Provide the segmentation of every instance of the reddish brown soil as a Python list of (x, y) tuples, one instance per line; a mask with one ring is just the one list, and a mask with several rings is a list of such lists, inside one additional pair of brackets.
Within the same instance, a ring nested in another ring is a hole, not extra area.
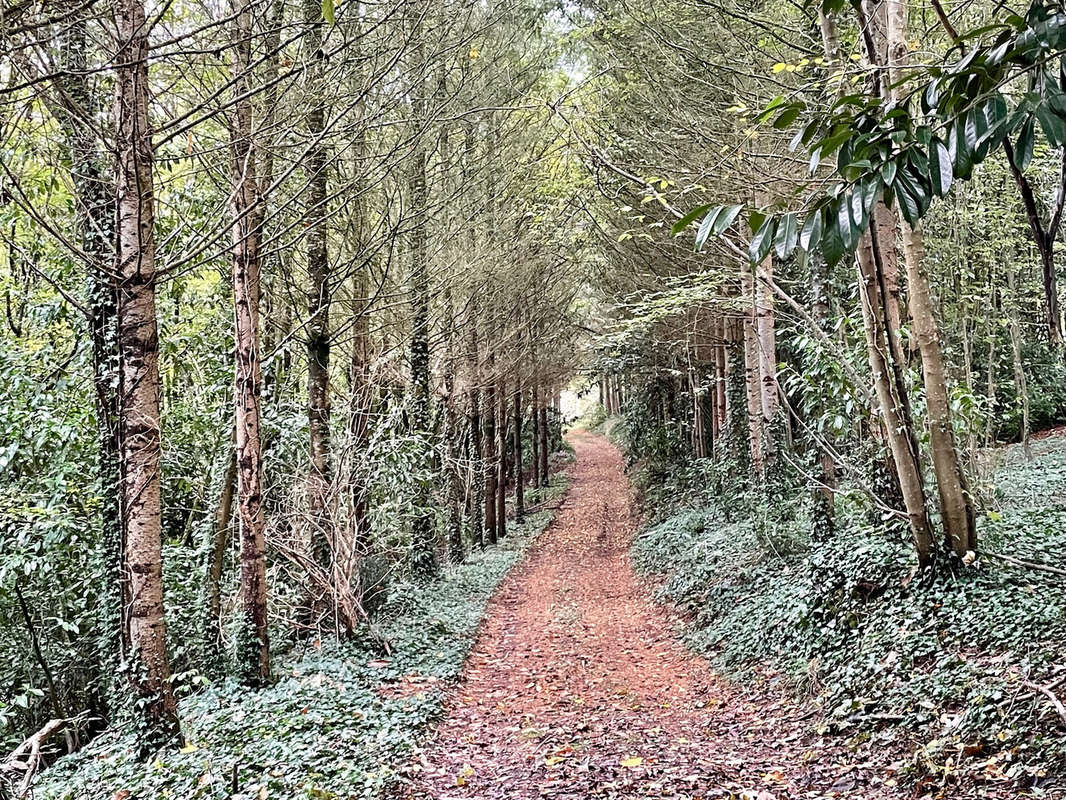
[(726, 684), (674, 637), (674, 620), (653, 601), (630, 567), (627, 550), (636, 522), (620, 453), (602, 437), (578, 432), (570, 437), (577, 453), (570, 490), (553, 525), (498, 591), (460, 683), (446, 702), (446, 713), (406, 794), (410, 798), (520, 800), (527, 798), (795, 798), (896, 796), (890, 780), (875, 787), (864, 780), (869, 765), (849, 763), (856, 757), (814, 735), (811, 713), (770, 686), (748, 692)]

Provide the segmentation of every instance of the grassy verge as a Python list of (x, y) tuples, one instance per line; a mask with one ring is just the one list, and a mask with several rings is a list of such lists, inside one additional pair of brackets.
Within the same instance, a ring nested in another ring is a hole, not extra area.
[[(634, 562), (640, 570), (661, 577), (660, 594), (689, 614), (688, 641), (727, 673), (741, 679), (765, 665), (790, 676), (798, 695), (813, 699), (823, 707), (822, 730), (847, 736), (855, 747), (904, 754), (899, 771), (919, 784), (1007, 785), (1034, 793), (1066, 782), (1064, 725), (1049, 697), (1035, 687), (1062, 685), (1058, 695), (1066, 698), (1066, 581), (1061, 576), (985, 557), (964, 575), (942, 577), (929, 586), (911, 578), (913, 560), (908, 542), (875, 529), (867, 512), (842, 504), (836, 532), (827, 541), (812, 542), (805, 498), (797, 496), (769, 510), (753, 503), (750, 514), (737, 515), (735, 504), (694, 503), (644, 530), (633, 543)], [(1066, 547), (1066, 439), (1050, 443), (1032, 462), (1003, 466), (997, 471), (996, 508), (983, 515), (980, 525), (980, 544), (985, 550), (1058, 567)]]
[[(441, 707), (445, 689), (459, 674), (493, 590), (552, 519), (554, 511), (537, 511), (497, 546), (475, 554), (428, 586), (396, 585), (375, 626), (378, 637), (388, 643), (388, 652), (366, 641), (326, 642), (301, 654), (292, 654), (278, 666), (276, 684), (254, 692), (227, 681), (182, 700), (180, 711), (188, 744), (181, 752), (163, 752), (147, 764), (134, 759), (134, 733), (120, 730), (103, 734), (80, 753), (63, 759), (42, 775), (33, 793), (36, 800), (142, 800), (215, 798), (344, 800), (382, 797), (396, 782)], [(530, 505), (566, 492), (566, 477), (556, 475), (550, 488), (529, 494)]]

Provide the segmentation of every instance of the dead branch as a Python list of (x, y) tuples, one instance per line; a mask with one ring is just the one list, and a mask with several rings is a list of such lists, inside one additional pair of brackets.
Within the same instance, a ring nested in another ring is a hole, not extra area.
[(66, 727), (71, 720), (67, 719), (52, 719), (11, 752), (0, 764), (0, 780), (13, 780), (21, 776), (18, 788), (14, 796), (20, 798), (27, 797), (34, 778), (40, 767), (42, 746), (55, 734)]

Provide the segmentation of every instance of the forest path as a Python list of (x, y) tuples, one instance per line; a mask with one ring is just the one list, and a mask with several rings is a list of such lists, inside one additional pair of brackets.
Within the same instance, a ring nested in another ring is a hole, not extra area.
[(429, 745), (409, 798), (519, 800), (527, 798), (703, 798), (743, 796), (765, 800), (799, 797), (836, 797), (853, 788), (845, 767), (820, 768), (812, 757), (822, 743), (810, 734), (811, 722), (783, 696), (748, 695), (717, 678), (704, 660), (691, 654), (672, 634), (672, 622), (666, 611), (655, 605), (629, 564), (628, 547), (637, 522), (621, 453), (601, 436), (579, 431), (569, 435), (578, 457), (571, 473), (571, 486), (554, 522), (496, 593), (461, 681), (446, 701), (445, 715)]

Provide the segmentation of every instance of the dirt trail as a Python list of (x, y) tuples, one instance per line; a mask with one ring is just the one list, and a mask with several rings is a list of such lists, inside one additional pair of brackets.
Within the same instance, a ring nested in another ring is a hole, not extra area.
[(636, 522), (620, 453), (602, 437), (578, 431), (570, 439), (577, 453), (570, 489), (551, 528), (499, 589), (459, 685), (452, 693), (414, 786), (408, 788), (408, 798), (475, 798), (518, 800), (525, 798), (703, 798), (743, 796), (765, 800), (798, 797), (861, 797), (847, 767), (810, 734), (811, 724), (781, 695), (747, 695), (719, 680), (703, 660), (690, 654), (673, 635), (673, 622), (634, 575), (626, 553)]

